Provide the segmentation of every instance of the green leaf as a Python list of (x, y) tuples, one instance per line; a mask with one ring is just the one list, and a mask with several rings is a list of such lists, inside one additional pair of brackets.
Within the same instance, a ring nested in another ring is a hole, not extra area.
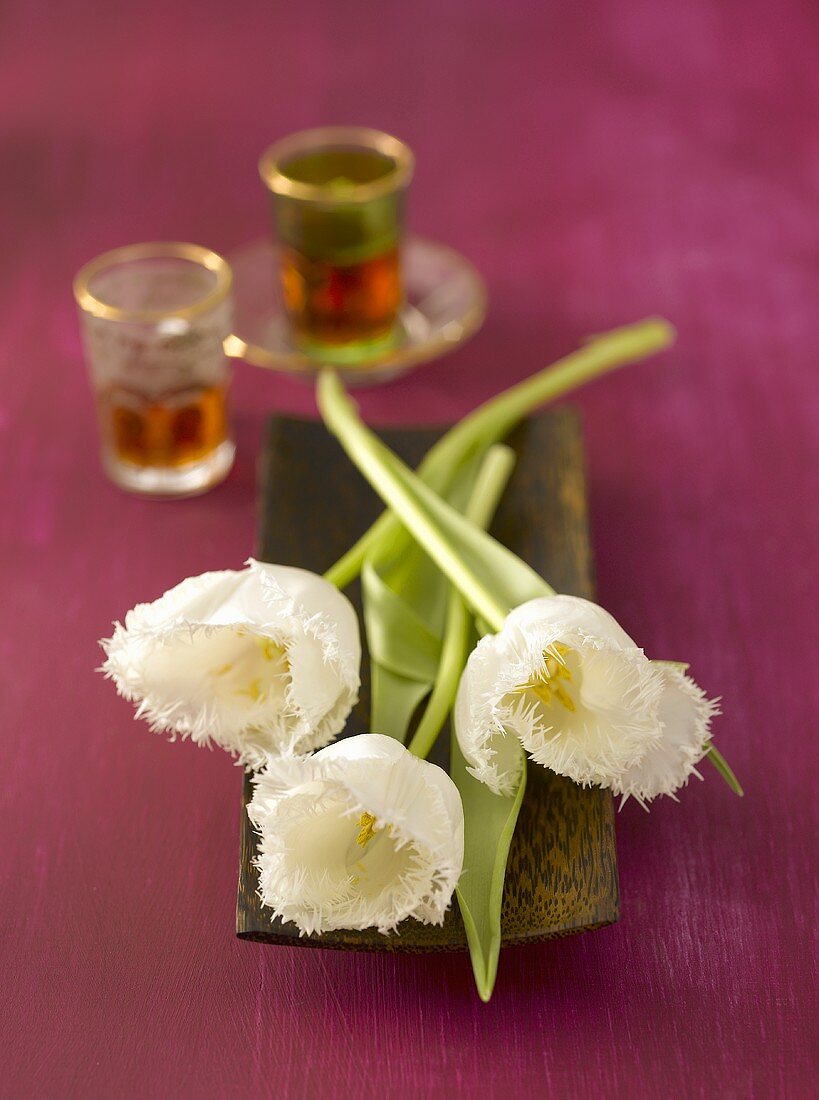
[(384, 734), (403, 742), (412, 717), (420, 703), (429, 692), (430, 681), (413, 679), (394, 672), (376, 662), (371, 663), (371, 703), (370, 726), (371, 731)]
[(551, 588), (523, 561), (463, 516), (426, 485), (366, 427), (337, 377), (325, 370), (320, 376), (317, 387), (318, 405), (327, 426), (339, 439), (348, 455), (373, 487), (461, 594), (473, 611), (496, 629), (500, 628), (509, 610), (537, 596), (552, 593)]
[[(365, 560), (361, 575), (365, 625), (371, 664), (371, 729), (404, 740), (413, 715), (436, 681), (439, 671), (449, 583), (428, 555), (402, 526), (377, 542)], [(476, 477), (481, 454), (476, 454), (453, 481), (450, 497), (457, 507), (464, 507)]]
[[(471, 619), (462, 599), (455, 589), (450, 586), (447, 611), (439, 665), (433, 689), (410, 744), (410, 751), (425, 758), (434, 744), (455, 701), (459, 681), (467, 658), (471, 627)], [(465, 515), (481, 528), (488, 528), (511, 475), (516, 459), (514, 452), (504, 444), (495, 444), (486, 453), (465, 508)]]
[[(377, 546), (365, 562), (362, 577), (365, 622), (371, 657), (372, 706), (371, 729), (404, 740), (413, 714), (424, 697), (432, 690), (409, 749), (419, 756), (427, 756), (452, 706), (465, 659), (469, 619), (460, 599), (453, 603), (451, 584), (403, 526)], [(495, 444), (484, 453), (476, 452), (453, 480), (448, 500), (480, 527), (488, 527), (515, 464), (514, 451), (502, 444)]]
[(740, 797), (744, 797), (744, 791), (735, 774), (728, 763), (712, 742), (706, 755), (717, 771), (722, 777), (733, 792)]
[[(379, 539), (365, 560), (389, 587), (406, 602), (436, 636), (440, 637), (443, 628), (445, 600), (440, 598), (447, 592), (448, 583), (427, 553), (403, 526), (397, 525), (394, 531)], [(452, 475), (442, 496), (459, 512), (463, 512), (470, 498), (485, 452), (485, 448), (478, 448)]]
[[(453, 727), (451, 742), (451, 774), (460, 792), (464, 809), (465, 868), (457, 888), (457, 896), (466, 932), (477, 989), (482, 999), (488, 1002), (494, 987), (502, 938), (501, 914), (505, 873), (509, 850), (525, 789), (526, 775), (525, 757), (521, 749), (521, 778), (517, 790), (509, 797), (498, 796), (469, 774)], [(428, 750), (454, 700), (457, 686), (470, 644), (470, 620), (466, 607), (457, 592), (451, 589), (439, 674), (431, 700), (410, 747), (414, 752)], [(488, 526), (513, 468), (514, 455), (506, 446), (494, 445), (487, 454), (466, 510), (468, 517), (483, 528)]]
[(370, 654), (373, 661), (399, 674), (413, 679), (431, 682), (435, 676), (440, 656), (441, 638), (429, 628), (407, 600), (401, 598), (386, 582), (372, 563), (367, 560), (362, 573), (362, 583), (364, 587), (364, 618)]
[[(426, 511), (432, 522), (460, 560), (460, 570), (456, 566), (450, 578), (457, 588), (464, 571), (472, 572), (486, 589), (494, 594), (495, 602), (503, 608), (503, 617), (512, 609), (535, 597), (554, 594), (548, 583), (520, 558), (490, 535), (454, 509), (426, 485), (379, 440), (381, 456), (392, 465), (393, 474), (401, 481), (406, 492), (414, 497), (418, 505)], [(445, 563), (439, 560), (438, 564), (443, 569)], [(419, 538), (418, 532), (413, 530), (414, 537)], [(493, 625), (497, 628), (501, 624), (496, 621)]]
[(466, 932), (477, 990), (484, 1003), (490, 999), (495, 983), (502, 937), (501, 916), (504, 883), (509, 849), (525, 791), (526, 779), (525, 760), (521, 770), (521, 779), (517, 790), (510, 796), (497, 795), (467, 772), (465, 760), (453, 735), (451, 749), (451, 775), (461, 795), (464, 809), (465, 833), (464, 868), (456, 892)]
[[(419, 474), (436, 492), (447, 493), (454, 473), (476, 448), (486, 448), (504, 437), (514, 425), (538, 407), (548, 403), (620, 366), (639, 361), (674, 343), (675, 331), (669, 323), (659, 318), (649, 318), (639, 323), (623, 327), (596, 337), (578, 350), (490, 399), (452, 427), (428, 453), (419, 468)], [(326, 573), (326, 578), (339, 587), (345, 587), (359, 572), (367, 554), (380, 539), (395, 532), (398, 524), (394, 515), (385, 512)]]

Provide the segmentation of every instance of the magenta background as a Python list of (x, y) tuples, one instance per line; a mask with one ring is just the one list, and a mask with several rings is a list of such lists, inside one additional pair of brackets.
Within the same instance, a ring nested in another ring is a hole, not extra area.
[[(431, 1096), (808, 1096), (810, 1089), (812, 854), (816, 713), (809, 600), (816, 569), (818, 22), (813, 2), (626, 0), (581, 3), (424, 0), (273, 3), (5, 3), (0, 7), (2, 483), (0, 835), (2, 930), (0, 1092), (11, 1097)], [(240, 776), (226, 757), (152, 737), (93, 670), (112, 618), (193, 572), (240, 564), (254, 546), (254, 459), (268, 410), (313, 411), (309, 390), (244, 367), (236, 376), (238, 464), (226, 485), (199, 500), (162, 505), (123, 496), (102, 479), (69, 286), (74, 269), (101, 249), (149, 238), (191, 239), (226, 251), (266, 231), (266, 208), (254, 163), (271, 138), (307, 125), (351, 120), (393, 130), (413, 144), (420, 162), (411, 205), (415, 230), (462, 249), (487, 276), (492, 308), (484, 332), (457, 355), (361, 399), (373, 421), (446, 420), (575, 346), (587, 334), (658, 311), (680, 326), (674, 352), (588, 389), (580, 399), (585, 419), (600, 597), (654, 656), (688, 659), (702, 685), (725, 698), (716, 738), (747, 786), (739, 801), (712, 775), (646, 815), (631, 805), (618, 818), (623, 913), (620, 925), (578, 939), (504, 952), (493, 1003), (477, 1001), (466, 957), (378, 958), (241, 944), (233, 938)]]

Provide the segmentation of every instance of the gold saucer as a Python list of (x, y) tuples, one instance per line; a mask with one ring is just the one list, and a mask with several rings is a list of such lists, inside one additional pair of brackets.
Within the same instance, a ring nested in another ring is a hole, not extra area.
[[(459, 347), (480, 328), (486, 313), (486, 290), (483, 280), (471, 263), (456, 251), (434, 242), (411, 237), (405, 244), (402, 258), (406, 303), (399, 318), (400, 332), (396, 342), (353, 364), (347, 363), (334, 367), (349, 384), (365, 385), (395, 378), (418, 365), (435, 359)], [(325, 364), (304, 354), (293, 346), (279, 295), (277, 248), (266, 240), (257, 240), (228, 257), (234, 273), (235, 320), (233, 333), (225, 342), (226, 354), (259, 367), (311, 379)]]

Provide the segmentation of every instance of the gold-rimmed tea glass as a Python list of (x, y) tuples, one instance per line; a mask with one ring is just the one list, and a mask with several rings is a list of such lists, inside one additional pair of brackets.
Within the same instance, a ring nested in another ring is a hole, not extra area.
[(274, 232), (279, 244), (281, 293), (296, 349), (311, 357), (329, 362), (352, 363), (374, 358), (401, 339), (399, 316), (404, 299), (400, 250), (403, 235), (405, 198), (415, 162), (411, 151), (402, 141), (379, 131), (356, 127), (328, 127), (295, 134), (272, 145), (260, 158), (260, 174), (272, 197)]
[(223, 480), (232, 466), (235, 450), (230, 434), (227, 405), (230, 368), (222, 346), (232, 327), (232, 272), (226, 261), (214, 251), (180, 241), (129, 245), (106, 253), (87, 263), (76, 276), (74, 287), (91, 380), (97, 403), (104, 470), (121, 488), (148, 495), (183, 496), (201, 492)]

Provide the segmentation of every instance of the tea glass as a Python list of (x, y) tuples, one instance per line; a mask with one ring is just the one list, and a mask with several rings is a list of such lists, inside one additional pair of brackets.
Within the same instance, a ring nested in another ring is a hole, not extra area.
[(177, 242), (135, 244), (107, 252), (85, 265), (76, 276), (74, 287), (90, 376), (97, 403), (103, 467), (111, 480), (124, 489), (140, 494), (173, 497), (199, 494), (224, 479), (231, 468), (236, 450), (230, 434), (227, 404), (230, 368), (222, 345), (232, 328), (232, 271), (223, 257), (199, 245)]
[(296, 348), (314, 359), (341, 364), (358, 363), (377, 356), (401, 340), (400, 312), (404, 301), (400, 251), (404, 228), (405, 197), (414, 167), (413, 153), (402, 141), (379, 131), (354, 127), (329, 127), (297, 133), (272, 145), (261, 157), (259, 171), (272, 199), (274, 234), (278, 241), (282, 300)]

